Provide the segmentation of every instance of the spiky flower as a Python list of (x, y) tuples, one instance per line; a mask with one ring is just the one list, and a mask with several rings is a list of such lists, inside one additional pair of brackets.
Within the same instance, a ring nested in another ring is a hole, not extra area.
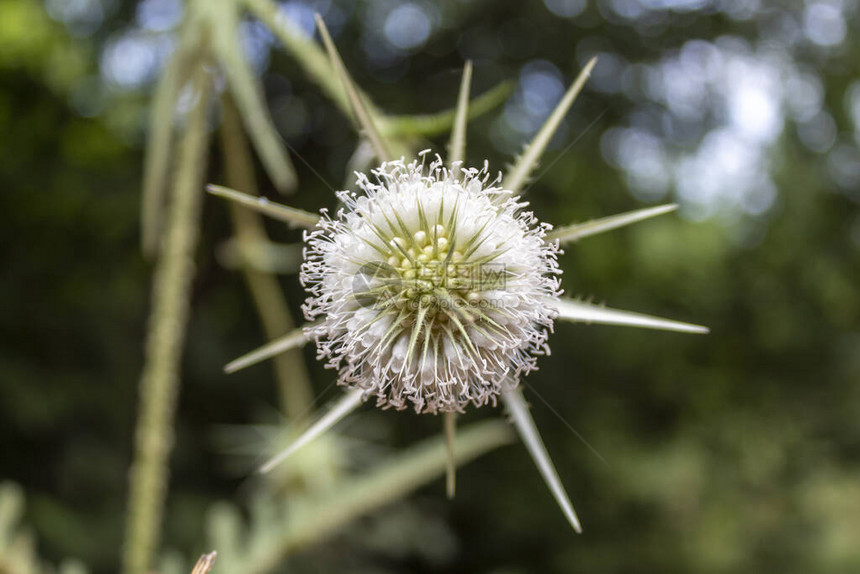
[[(695, 333), (708, 332), (703, 327), (561, 297), (557, 254), (561, 245), (673, 211), (676, 205), (653, 207), (557, 228), (538, 222), (518, 197), (544, 150), (584, 84), (596, 60), (589, 61), (545, 123), (502, 179), (491, 180), (489, 169), (463, 169), (471, 65), (465, 66), (446, 168), (439, 157), (427, 165), (422, 151), (420, 162), (388, 161), (370, 173), (376, 181), (358, 173), (360, 193), (347, 191), (337, 194), (344, 205), (333, 217), (324, 210), (321, 216), (254, 198), (224, 187), (210, 186), (210, 190), (293, 225), (305, 227), (305, 260), (300, 278), (310, 294), (304, 309), (310, 324), (227, 364), (225, 371), (233, 372), (315, 339), (319, 356), (339, 371), (339, 380), (351, 390), (311, 425), (292, 444), (260, 469), (266, 472), (337, 423), (367, 399), (375, 396), (378, 406), (400, 409), (411, 407), (421, 413), (442, 413), (448, 445), (448, 494), (454, 495), (454, 415), (470, 405), (494, 404), (500, 396), (547, 485), (575, 531), (581, 526), (536, 428), (519, 384), (521, 377), (536, 368), (536, 355), (550, 352), (546, 342), (555, 320), (621, 325)], [(390, 148), (340, 59), (322, 20), (316, 19), (335, 73), (340, 77), (362, 131), (380, 159), (391, 158)]]
[(479, 406), (494, 402), (503, 389), (516, 387), (520, 376), (536, 369), (536, 355), (548, 352), (546, 340), (556, 314), (553, 302), (559, 294), (557, 242), (546, 242), (547, 224), (539, 224), (531, 212), (499, 184), (501, 177), (491, 181), (488, 169), (446, 169), (438, 156), (432, 163), (393, 161), (373, 171), (376, 183), (359, 173), (358, 184), (364, 194), (343, 191), (337, 195), (345, 205), (333, 218), (325, 214), (315, 231), (306, 233), (306, 249), (301, 281), (311, 294), (304, 307), (307, 320), (321, 320), (307, 331), (316, 341), (319, 356), (339, 371), (340, 383), (375, 397), (378, 406), (402, 409), (412, 406), (418, 413), (462, 412), (469, 403)]

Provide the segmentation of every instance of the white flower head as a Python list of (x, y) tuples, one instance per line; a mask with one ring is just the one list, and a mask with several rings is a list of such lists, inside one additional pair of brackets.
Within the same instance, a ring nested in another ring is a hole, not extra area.
[[(333, 218), (325, 211), (320, 216), (213, 185), (209, 190), (293, 225), (308, 228), (301, 279), (310, 294), (303, 308), (310, 323), (230, 362), (224, 369), (231, 373), (315, 339), (319, 357), (339, 372), (339, 383), (351, 389), (284, 450), (261, 467), (265, 473), (328, 430), (372, 396), (382, 408), (413, 408), (420, 413), (445, 413), (447, 495), (453, 496), (457, 453), (454, 447), (455, 416), (469, 405), (495, 404), (500, 396), (514, 424), (564, 515), (578, 533), (582, 527), (536, 428), (518, 381), (536, 367), (537, 355), (550, 353), (546, 341), (555, 320), (630, 326), (693, 333), (708, 333), (705, 327), (607, 307), (592, 302), (560, 297), (559, 246), (674, 211), (676, 204), (651, 207), (557, 228), (539, 222), (518, 197), (542, 154), (596, 64), (592, 58), (571, 85), (551, 115), (503, 177), (491, 180), (486, 162), (483, 169), (462, 169), (472, 64), (466, 63), (449, 148), (450, 170), (441, 161), (385, 162), (368, 177), (357, 173), (360, 193), (344, 191), (337, 195), (344, 205)], [(390, 157), (388, 144), (342, 63), (321, 17), (316, 17), (321, 36), (355, 114), (377, 157)]]
[(520, 377), (536, 368), (536, 356), (550, 352), (546, 340), (555, 318), (559, 290), (558, 243), (546, 241), (547, 224), (541, 224), (512, 193), (499, 186), (500, 177), (491, 181), (488, 169), (446, 169), (438, 157), (432, 163), (392, 161), (372, 171), (375, 181), (357, 173), (361, 193), (343, 191), (337, 195), (345, 206), (332, 218), (325, 212), (316, 229), (305, 234), (306, 250), (300, 279), (310, 294), (303, 308), (308, 320), (319, 320), (306, 333), (316, 341), (319, 356), (339, 372), (339, 384), (362, 391), (366, 397), (375, 396), (379, 407), (401, 409), (412, 407), (419, 413), (462, 412), (467, 405), (494, 404), (501, 393), (517, 386)]

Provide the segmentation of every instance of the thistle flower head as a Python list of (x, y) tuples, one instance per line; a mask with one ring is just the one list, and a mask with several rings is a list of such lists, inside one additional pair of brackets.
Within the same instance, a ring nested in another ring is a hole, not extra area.
[[(325, 211), (321, 217), (286, 206), (277, 206), (216, 185), (209, 190), (295, 225), (308, 227), (301, 281), (310, 293), (303, 310), (311, 323), (233, 361), (224, 368), (230, 373), (315, 339), (319, 356), (339, 372), (339, 381), (351, 389), (301, 434), (290, 446), (260, 468), (265, 473), (336, 424), (372, 395), (379, 406), (445, 414), (448, 496), (454, 496), (454, 416), (468, 405), (494, 404), (500, 395), (547, 485), (573, 528), (581, 532), (578, 518), (536, 428), (518, 383), (521, 376), (536, 368), (536, 356), (549, 351), (546, 340), (555, 320), (622, 325), (705, 334), (705, 327), (609, 308), (586, 301), (560, 298), (558, 258), (559, 246), (675, 210), (675, 205), (647, 208), (551, 230), (549, 225), (539, 223), (517, 196), (595, 65), (593, 58), (584, 68), (545, 123), (504, 176), (490, 181), (488, 169), (462, 169), (471, 67), (466, 63), (449, 147), (451, 170), (445, 169), (440, 159), (427, 163), (387, 162), (371, 172), (375, 181), (358, 174), (359, 194), (345, 191), (338, 194), (344, 205), (333, 218)], [(356, 117), (378, 157), (389, 157), (389, 149), (372, 113), (346, 71), (321, 17), (316, 20), (335, 72), (340, 77)]]
[(463, 411), (467, 405), (493, 404), (502, 391), (516, 387), (520, 376), (534, 369), (537, 355), (548, 352), (546, 337), (552, 327), (559, 288), (556, 242), (546, 242), (547, 225), (538, 222), (527, 206), (498, 185), (500, 178), (491, 181), (488, 169), (446, 169), (438, 158), (431, 163), (392, 161), (371, 172), (375, 181), (359, 173), (357, 184), (363, 193), (343, 191), (338, 196), (345, 206), (332, 217), (325, 213), (316, 229), (306, 235), (306, 252), (301, 278), (310, 295), (303, 309), (309, 320), (320, 320), (307, 332), (316, 342), (319, 356), (339, 372), (339, 383), (376, 397), (378, 406), (429, 413)]

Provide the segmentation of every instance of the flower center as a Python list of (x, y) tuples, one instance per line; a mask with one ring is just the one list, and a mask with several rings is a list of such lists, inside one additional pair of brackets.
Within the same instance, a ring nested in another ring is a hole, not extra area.
[(453, 312), (470, 322), (475, 319), (475, 313), (469, 313), (469, 307), (477, 308), (481, 301), (481, 268), (466, 259), (463, 254), (451, 240), (448, 230), (440, 223), (407, 235), (403, 233), (388, 240), (387, 265), (374, 266), (372, 270), (375, 280), (367, 281), (367, 288), (355, 293), (364, 306), (380, 310), (387, 309), (404, 311), (403, 321), (414, 324), (426, 322), (433, 326), (435, 318), (445, 324)]

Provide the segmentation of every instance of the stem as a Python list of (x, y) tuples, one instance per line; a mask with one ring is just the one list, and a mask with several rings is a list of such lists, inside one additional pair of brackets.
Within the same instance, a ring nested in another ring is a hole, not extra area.
[[(220, 141), (225, 167), (225, 174), (228, 185), (254, 195), (258, 195), (253, 162), (237, 108), (228, 94), (222, 100), (222, 121), (220, 133)], [(243, 273), (268, 340), (273, 340), (295, 329), (295, 324), (281, 286), (274, 275), (260, 271), (247, 264), (243, 264)], [(312, 398), (312, 389), (301, 348), (281, 353), (272, 360), (279, 388), (282, 409), (290, 421), (297, 423), (300, 418), (308, 413)], [(241, 252), (269, 239), (266, 233), (262, 218), (251, 210), (231, 202), (230, 207), (234, 230)]]
[(448, 412), (444, 414), (444, 431), (446, 442), (446, 494), (449, 501), (454, 498), (456, 490), (456, 454), (454, 448), (455, 443), (456, 421), (456, 413), (452, 412)]
[[(336, 491), (318, 500), (310, 500), (295, 509), (282, 532), (271, 538), (269, 544), (256, 549), (252, 557), (243, 564), (243, 574), (266, 574), (280, 567), (285, 558), (332, 535), (352, 520), (400, 498), (445, 472), (447, 455), (444, 437), (434, 437), (418, 444), (390, 461), (380, 464), (370, 473), (353, 479)], [(488, 421), (470, 425), (458, 434), (455, 445), (456, 463), (464, 464), (491, 450), (510, 443), (512, 436), (507, 425), (500, 421)]]
[(190, 291), (194, 272), (194, 252), (197, 245), (203, 192), (202, 187), (208, 142), (206, 120), (211, 88), (211, 79), (200, 61), (193, 73), (193, 86), (198, 100), (189, 114), (186, 128), (179, 146), (179, 162), (175, 171), (172, 205), (155, 271), (149, 330), (146, 343), (146, 356), (140, 386), (140, 409), (136, 432), (134, 460), (130, 472), (130, 491), (123, 568), (125, 574), (148, 574), (158, 544), (169, 469), (169, 456), (173, 443), (173, 422), (179, 383), (179, 372), (189, 310)]
[(280, 13), (278, 5), (270, 0), (245, 0), (246, 7), (277, 37), (284, 47), (288, 50), (305, 72), (338, 107), (348, 116), (352, 116), (352, 109), (345, 91), (338, 78), (334, 73), (329, 59), (325, 52), (311, 39), (306, 37), (288, 20)]

